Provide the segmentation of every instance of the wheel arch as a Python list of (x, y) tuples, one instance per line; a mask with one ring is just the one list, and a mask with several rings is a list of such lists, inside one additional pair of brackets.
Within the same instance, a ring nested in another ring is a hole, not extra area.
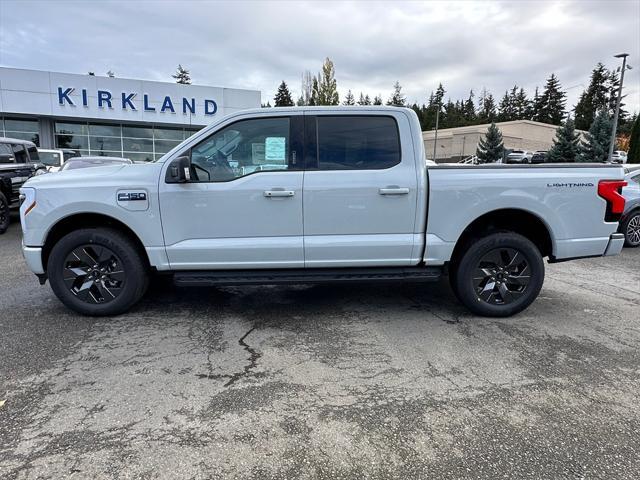
[(543, 257), (553, 257), (553, 238), (549, 226), (536, 214), (520, 208), (510, 208), (493, 210), (478, 217), (465, 228), (457, 241), (452, 254), (450, 263), (456, 264), (468, 243), (479, 236), (501, 231), (508, 231), (520, 234), (534, 243)]
[(59, 219), (48, 231), (42, 249), (42, 261), (45, 269), (51, 251), (56, 243), (63, 237), (69, 233), (76, 230), (88, 228), (111, 228), (120, 232), (127, 236), (135, 245), (147, 267), (150, 268), (150, 260), (143, 243), (133, 230), (121, 221), (111, 216), (100, 213), (85, 212), (83, 213), (76, 213)]

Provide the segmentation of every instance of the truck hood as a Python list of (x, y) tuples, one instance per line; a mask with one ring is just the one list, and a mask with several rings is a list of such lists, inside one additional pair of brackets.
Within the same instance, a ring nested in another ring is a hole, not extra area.
[(154, 172), (161, 168), (161, 164), (153, 163), (147, 164), (126, 164), (102, 166), (52, 172), (32, 177), (23, 185), (24, 187), (45, 188), (49, 188), (83, 186), (87, 186), (92, 184), (101, 185), (108, 184), (125, 185), (133, 183), (137, 183), (142, 180), (148, 181), (150, 177), (157, 178)]

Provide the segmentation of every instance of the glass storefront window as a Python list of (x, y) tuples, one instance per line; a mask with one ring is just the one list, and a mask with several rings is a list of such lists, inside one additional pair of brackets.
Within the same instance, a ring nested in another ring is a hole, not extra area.
[(92, 151), (96, 150), (101, 151), (107, 150), (112, 151), (122, 151), (121, 137), (90, 136), (89, 137), (89, 146)]
[(5, 131), (4, 136), (11, 138), (19, 139), (24, 140), (30, 141), (34, 143), (39, 147), (39, 134), (37, 133), (19, 132)]
[(60, 148), (83, 149), (88, 150), (89, 146), (88, 137), (86, 136), (72, 135), (64, 135), (57, 134), (55, 137), (56, 147)]
[(88, 135), (88, 127), (86, 123), (77, 123), (59, 122), (55, 122), (55, 129), (56, 133), (69, 134), (84, 135)]
[(20, 119), (4, 118), (4, 129), (7, 131), (36, 133), (39, 132), (39, 124), (38, 120), (26, 120)]
[(124, 152), (123, 155), (124, 158), (128, 158), (133, 161), (136, 162), (148, 162), (153, 160), (154, 156), (152, 153), (146, 153), (128, 152)]
[(141, 127), (135, 126), (123, 125), (122, 129), (122, 133), (123, 137), (144, 138), (153, 139), (153, 128), (149, 127)]
[(89, 124), (89, 136), (105, 136), (120, 137), (122, 134), (120, 125), (106, 124)]
[(182, 128), (178, 129), (166, 128), (154, 128), (154, 136), (156, 139), (177, 140), (182, 141), (184, 138), (184, 132)]
[(166, 153), (181, 143), (181, 141), (159, 140), (155, 140), (155, 152), (158, 153)]
[(127, 138), (123, 138), (123, 146), (125, 151), (142, 152), (146, 152), (153, 153), (154, 143), (152, 139), (143, 139)]

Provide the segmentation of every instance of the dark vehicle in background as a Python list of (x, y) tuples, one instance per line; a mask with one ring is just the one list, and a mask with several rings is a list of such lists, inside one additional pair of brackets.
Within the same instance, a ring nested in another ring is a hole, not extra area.
[(624, 211), (620, 221), (619, 232), (624, 234), (625, 238), (625, 246), (630, 247), (638, 247), (640, 244), (640, 165), (632, 167), (625, 167), (625, 179), (628, 185), (622, 188), (622, 195), (626, 201)]
[(548, 151), (544, 151), (540, 150), (534, 152), (531, 158), (531, 164), (540, 164), (545, 163), (549, 160), (547, 160), (548, 156)]
[(19, 139), (0, 137), (0, 233), (4, 233), (9, 226), (10, 218), (10, 209), (19, 206), (19, 189), (27, 179), (36, 174), (46, 172), (45, 167), (40, 161), (36, 145), (32, 142)]
[(60, 171), (87, 168), (118, 164), (132, 164), (133, 162), (127, 158), (99, 156), (87, 156), (83, 157), (77, 157), (71, 158), (64, 163), (60, 169)]

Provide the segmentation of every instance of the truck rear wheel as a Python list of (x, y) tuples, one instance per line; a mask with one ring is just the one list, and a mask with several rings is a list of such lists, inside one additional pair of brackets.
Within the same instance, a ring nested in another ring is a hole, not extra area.
[(10, 209), (8, 201), (5, 195), (0, 191), (0, 234), (5, 233), (9, 226), (10, 220)]
[(115, 315), (125, 312), (139, 300), (145, 293), (148, 283), (147, 267), (134, 243), (126, 236), (116, 230), (103, 228), (80, 229), (68, 234), (56, 243), (51, 252), (47, 264), (48, 277), (55, 294), (66, 306), (82, 314), (92, 316)]
[(519, 234), (508, 232), (489, 234), (472, 243), (460, 259), (455, 268), (454, 281), (454, 291), (462, 303), (475, 314), (484, 316), (501, 317), (511, 316), (523, 310), (533, 302), (540, 292), (544, 279), (544, 266), (542, 257), (538, 249), (531, 241)]

